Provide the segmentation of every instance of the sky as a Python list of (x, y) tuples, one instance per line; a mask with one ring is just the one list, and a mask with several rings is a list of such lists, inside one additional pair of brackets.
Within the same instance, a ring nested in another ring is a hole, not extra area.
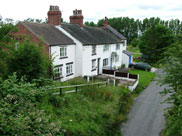
[(84, 17), (84, 21), (94, 21), (96, 24), (99, 19), (103, 19), (106, 15), (108, 18), (119, 17), (125, 17), (127, 16), (131, 18), (140, 19), (148, 18), (153, 17), (159, 17), (162, 19), (166, 20), (175, 19), (179, 18), (178, 19), (182, 20), (182, 0), (107, 0), (71, 0), (0, 0), (0, 14), (3, 18), (3, 19), (7, 18), (11, 18), (17, 21), (17, 20), (22, 21), (25, 19), (30, 18), (43, 19), (43, 20), (47, 17), (47, 13), (50, 5), (55, 5), (59, 6), (59, 7), (62, 12), (62, 17), (65, 21), (69, 22), (69, 16), (73, 14), (73, 10), (76, 9), (82, 9), (82, 13)]

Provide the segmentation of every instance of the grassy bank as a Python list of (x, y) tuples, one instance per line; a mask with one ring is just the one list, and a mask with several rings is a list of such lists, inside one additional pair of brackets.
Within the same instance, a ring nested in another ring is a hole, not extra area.
[(133, 69), (135, 70), (130, 70), (129, 73), (134, 74), (139, 74), (139, 84), (136, 89), (135, 92), (138, 94), (145, 89), (154, 78), (155, 77), (155, 73), (145, 71), (139, 70), (137, 70)]
[[(38, 88), (35, 88), (34, 84), (27, 83), (23, 81), (18, 82), (15, 75), (7, 80), (0, 83), (0, 117), (0, 133), (3, 135), (11, 135), (9, 136), (17, 135), (21, 136), (28, 135), (41, 135), (52, 136), (50, 135), (59, 136), (88, 136), (92, 135), (97, 136), (117, 136), (121, 135), (119, 125), (122, 121), (126, 120), (126, 116), (130, 108), (133, 98), (127, 89), (117, 86), (119, 87), (108, 86), (99, 88), (96, 86), (85, 87), (81, 92), (75, 93), (59, 95), (55, 95), (52, 93), (58, 90), (49, 90), (45, 91)], [(74, 80), (68, 82), (75, 84)], [(84, 80), (79, 82), (84, 83)], [(78, 83), (78, 80), (75, 81)]]

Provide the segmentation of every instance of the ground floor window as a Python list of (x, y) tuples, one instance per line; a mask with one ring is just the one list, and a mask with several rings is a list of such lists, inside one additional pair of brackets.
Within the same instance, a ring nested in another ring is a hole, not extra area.
[(92, 70), (95, 69), (96, 69), (96, 59), (92, 60)]
[(66, 67), (66, 75), (68, 76), (73, 74), (73, 63), (69, 63), (71, 64), (67, 64)]
[(108, 66), (108, 58), (104, 59), (103, 60), (103, 66)]
[(57, 79), (61, 77), (62, 75), (63, 70), (62, 72), (63, 68), (62, 70), (63, 65), (59, 65), (61, 66), (56, 66), (54, 69), (54, 79)]

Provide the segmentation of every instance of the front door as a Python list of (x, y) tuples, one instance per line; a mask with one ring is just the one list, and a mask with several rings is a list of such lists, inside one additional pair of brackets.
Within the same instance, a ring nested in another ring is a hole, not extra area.
[(131, 59), (132, 59), (130, 55), (129, 57), (129, 64), (131, 64)]

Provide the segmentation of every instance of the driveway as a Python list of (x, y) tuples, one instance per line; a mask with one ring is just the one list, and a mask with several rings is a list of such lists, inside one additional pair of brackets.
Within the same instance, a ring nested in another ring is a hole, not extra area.
[[(168, 107), (170, 105), (165, 103), (161, 104), (161, 102), (163, 102), (166, 97), (162, 97), (159, 93), (165, 88), (168, 86), (163, 86), (157, 85), (157, 81), (152, 81), (150, 85), (135, 99), (134, 103), (130, 112), (128, 116), (128, 120), (126, 123), (122, 125), (121, 130), (123, 134), (123, 136), (159, 136), (161, 131), (165, 126), (164, 109)], [(156, 73), (157, 75), (162, 73), (162, 70), (157, 70)], [(157, 78), (154, 79), (157, 80)]]

